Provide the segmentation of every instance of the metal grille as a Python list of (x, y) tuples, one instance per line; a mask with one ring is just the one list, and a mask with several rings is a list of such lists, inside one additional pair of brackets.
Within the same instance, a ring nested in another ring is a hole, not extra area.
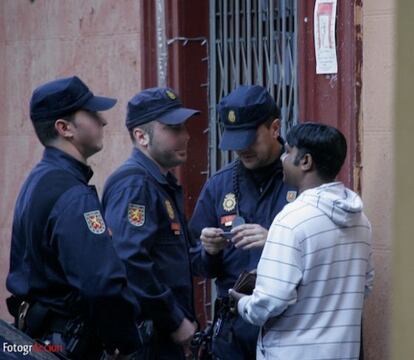
[(209, 174), (211, 175), (233, 159), (234, 154), (230, 152), (222, 152), (218, 149), (221, 133), (216, 107), (222, 97), (226, 95), (239, 85), (244, 84), (257, 84), (266, 87), (275, 99), (281, 110), (282, 135), (297, 121), (297, 39), (296, 35), (297, 7), (297, 0), (210, 0), (210, 16), (209, 95), (210, 99), (209, 142)]

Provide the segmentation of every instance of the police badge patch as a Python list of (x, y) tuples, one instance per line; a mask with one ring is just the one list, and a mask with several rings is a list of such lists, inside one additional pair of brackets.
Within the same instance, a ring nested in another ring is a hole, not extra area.
[(145, 221), (145, 206), (131, 203), (128, 206), (128, 220), (130, 224), (134, 226), (139, 227), (143, 225)]
[(234, 210), (236, 205), (236, 198), (234, 193), (229, 193), (225, 195), (223, 202), (223, 208), (224, 210), (229, 212)]
[(105, 232), (106, 228), (106, 226), (102, 216), (99, 210), (98, 210), (93, 211), (84, 213), (84, 217), (90, 231), (95, 234), (101, 234)]
[(296, 199), (297, 195), (297, 191), (288, 191), (286, 197), (287, 202), (292, 202)]

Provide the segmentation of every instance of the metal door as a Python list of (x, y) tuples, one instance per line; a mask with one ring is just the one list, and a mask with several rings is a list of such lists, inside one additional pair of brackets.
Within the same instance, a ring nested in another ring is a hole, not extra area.
[(222, 152), (218, 149), (221, 133), (216, 106), (222, 97), (226, 95), (239, 85), (244, 84), (257, 84), (266, 87), (273, 96), (281, 110), (282, 134), (296, 122), (298, 109), (297, 96), (297, 0), (210, 0), (210, 40), (209, 63), (209, 97), (210, 101), (209, 122), (209, 175), (213, 174), (232, 159), (235, 155), (230, 152)]

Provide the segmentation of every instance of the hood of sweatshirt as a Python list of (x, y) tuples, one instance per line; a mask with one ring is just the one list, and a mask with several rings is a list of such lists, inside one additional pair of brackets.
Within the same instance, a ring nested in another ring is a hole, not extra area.
[(354, 225), (354, 223), (360, 220), (360, 216), (363, 208), (363, 204), (361, 199), (358, 194), (347, 188), (340, 182), (333, 182), (324, 184), (318, 187), (306, 190), (297, 198), (302, 201), (319, 209), (323, 212), (337, 225), (342, 227), (346, 227)]

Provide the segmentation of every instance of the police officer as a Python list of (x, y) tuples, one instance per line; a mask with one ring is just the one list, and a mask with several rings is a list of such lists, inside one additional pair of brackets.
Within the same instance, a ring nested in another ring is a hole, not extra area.
[(116, 250), (126, 264), (129, 284), (142, 305), (144, 318), (153, 320), (155, 331), (153, 346), (153, 356), (159, 359), (182, 359), (189, 354), (189, 343), (195, 331), (191, 266), (189, 256), (189, 236), (183, 206), (183, 191), (170, 170), (186, 161), (189, 136), (184, 123), (199, 111), (185, 108), (173, 90), (166, 88), (153, 88), (144, 90), (133, 97), (128, 104), (126, 125), (134, 146), (131, 157), (111, 175), (104, 187), (103, 204), (107, 221), (113, 233)]
[(234, 284), (242, 271), (250, 271), (256, 269), (270, 226), (276, 214), (283, 208), (286, 203), (295, 199), (296, 191), (282, 183), (283, 173), (280, 158), (281, 152), (279, 110), (270, 94), (262, 86), (240, 86), (221, 100), (218, 107), (221, 120), (224, 126), (224, 131), (220, 145), (222, 150), (235, 150), (238, 158), (211, 177), (203, 188), (190, 221), (190, 230), (195, 239), (200, 239), (197, 246), (191, 249), (194, 274), (207, 278), (216, 278), (216, 284), (218, 297), (216, 309), (216, 321), (214, 325), (213, 352), (217, 359), (255, 359), (256, 343), (259, 329), (255, 326), (244, 323), (240, 317), (234, 318), (223, 313), (223, 306), (227, 303), (228, 291)]
[(33, 93), (30, 105), (30, 114), (37, 137), (45, 147), (43, 158), (30, 173), (21, 190), (16, 203), (13, 223), (9, 274), (7, 278), (7, 288), (13, 295), (8, 301), (9, 310), (16, 319), (16, 325), (32, 337), (54, 345), (62, 346), (64, 357), (72, 359), (99, 359), (102, 353), (102, 344), (106, 346), (106, 351), (127, 354), (135, 352), (138, 348), (135, 320), (138, 310), (132, 294), (127, 287), (126, 272), (123, 263), (117, 256), (101, 211), (101, 206), (94, 186), (87, 185), (93, 173), (86, 159), (102, 149), (103, 127), (107, 124), (99, 112), (112, 108), (117, 103), (115, 99), (95, 96), (77, 76), (49, 82), (37, 88)]

